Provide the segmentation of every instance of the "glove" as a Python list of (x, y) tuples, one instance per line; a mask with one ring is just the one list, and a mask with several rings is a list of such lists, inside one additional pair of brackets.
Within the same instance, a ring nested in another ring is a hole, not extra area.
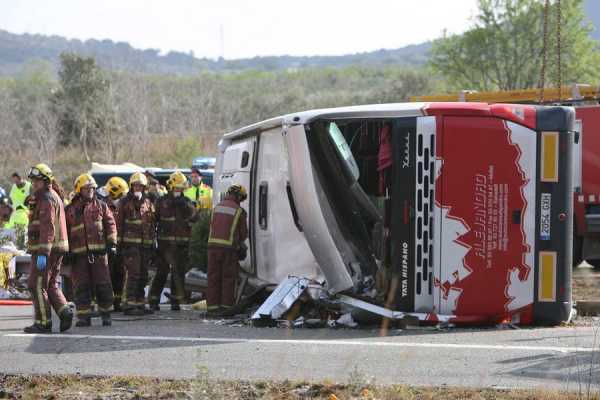
[(109, 255), (116, 256), (118, 252), (117, 246), (113, 244), (109, 245), (108, 244), (106, 250)]
[(72, 265), (74, 262), (74, 254), (69, 252), (70, 253), (66, 253), (63, 257), (62, 262), (63, 265)]
[(248, 249), (246, 245), (245, 244), (241, 244), (237, 251), (238, 259), (238, 260), (242, 261), (243, 260), (247, 257), (247, 251)]
[(47, 265), (47, 256), (45, 255), (38, 255), (37, 258), (37, 262), (36, 266), (39, 272), (40, 271), (44, 271)]

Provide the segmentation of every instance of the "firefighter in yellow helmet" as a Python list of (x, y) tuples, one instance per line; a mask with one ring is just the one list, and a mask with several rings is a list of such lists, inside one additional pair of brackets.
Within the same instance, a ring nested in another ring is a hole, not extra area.
[(66, 207), (67, 224), (72, 262), (72, 275), (74, 286), (74, 297), (77, 310), (77, 327), (87, 327), (91, 325), (91, 304), (93, 294), (95, 294), (103, 326), (111, 326), (111, 312), (113, 308), (113, 292), (108, 265), (108, 254), (116, 254), (117, 234), (115, 221), (112, 213), (107, 204), (96, 196), (97, 183), (90, 174), (82, 174), (75, 180), (74, 187), (75, 196), (70, 205)]
[(33, 201), (29, 201), (33, 206), (30, 223), (28, 227), (28, 249), (31, 256), (31, 263), (28, 281), (28, 287), (31, 293), (34, 309), (35, 319), (34, 324), (24, 329), (25, 333), (50, 333), (52, 323), (50, 305), (60, 317), (60, 330), (65, 331), (71, 327), (73, 316), (73, 310), (67, 302), (59, 285), (59, 278), (63, 255), (67, 252), (69, 247), (64, 206), (61, 194), (62, 190), (54, 180), (53, 171), (45, 164), (38, 164), (30, 170), (28, 177), (32, 180)]
[(234, 305), (235, 295), (235, 287), (239, 266), (239, 261), (246, 258), (246, 247), (245, 242), (248, 237), (247, 220), (246, 211), (241, 207), (241, 203), (247, 199), (247, 193), (244, 187), (240, 185), (232, 185), (228, 190), (223, 200), (213, 209), (208, 242), (208, 276), (207, 301), (208, 313), (229, 315)]
[(160, 310), (159, 301), (170, 269), (171, 272), (171, 310), (178, 311), (185, 297), (184, 280), (189, 243), (191, 235), (191, 225), (195, 216), (195, 209), (192, 201), (183, 195), (183, 191), (188, 187), (187, 177), (180, 171), (174, 171), (167, 182), (168, 194), (159, 198), (156, 204), (156, 214), (158, 238), (158, 256), (156, 260), (157, 272), (152, 283), (149, 295), (149, 304), (156, 311)]
[(148, 183), (146, 176), (140, 172), (136, 172), (129, 179), (130, 192), (119, 203), (118, 209), (117, 228), (124, 268), (126, 273), (125, 284), (127, 297), (124, 301), (124, 314), (129, 315), (142, 315), (153, 311), (145, 307), (145, 288), (148, 278), (148, 266), (151, 262), (155, 245), (155, 207), (146, 194), (146, 190)]
[[(123, 311), (121, 305), (124, 286), (124, 271), (122, 259), (122, 255), (118, 252), (115, 254), (109, 253), (108, 257), (111, 279), (114, 295), (114, 303), (113, 307), (115, 312)], [(121, 177), (116, 176), (110, 178), (104, 186), (104, 191), (106, 195), (105, 200), (114, 216), (115, 220), (118, 220), (118, 207), (119, 203), (129, 191), (128, 183)]]

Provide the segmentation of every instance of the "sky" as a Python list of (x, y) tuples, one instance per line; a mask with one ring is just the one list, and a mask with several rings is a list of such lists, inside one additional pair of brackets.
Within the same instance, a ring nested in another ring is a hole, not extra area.
[(81, 39), (108, 39), (128, 42), (136, 48), (152, 48), (167, 52), (171, 50), (186, 52), (193, 51), (196, 57), (216, 58), (222, 56), (229, 59), (271, 55), (336, 55), (376, 50), (383, 48), (396, 48), (437, 38), (445, 30), (451, 33), (459, 33), (467, 29), (476, 9), (476, 0), (232, 0), (0, 0), (0, 28), (15, 33), (35, 33)]

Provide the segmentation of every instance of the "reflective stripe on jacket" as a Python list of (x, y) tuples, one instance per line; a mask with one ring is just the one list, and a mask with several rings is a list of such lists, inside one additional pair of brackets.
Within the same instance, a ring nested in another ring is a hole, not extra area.
[(191, 236), (191, 224), (195, 209), (191, 200), (184, 196), (176, 198), (171, 194), (168, 195), (160, 198), (157, 203), (156, 215), (159, 246), (166, 244), (187, 244)]
[(155, 209), (151, 200), (145, 194), (139, 201), (134, 197), (132, 191), (128, 195), (119, 201), (117, 225), (118, 239), (119, 244), (128, 245), (140, 245), (146, 247), (153, 247), (155, 240)]
[(111, 211), (105, 202), (96, 198), (90, 201), (86, 201), (78, 197), (72, 201), (70, 205), (66, 207), (67, 224), (69, 235), (70, 253), (79, 254), (90, 252), (94, 252), (105, 253), (107, 245), (113, 245), (117, 243), (117, 233), (115, 220)]
[(28, 227), (28, 249), (30, 253), (38, 255), (45, 255), (49, 256), (51, 252), (64, 253), (68, 251), (68, 239), (64, 206), (62, 201), (57, 193), (50, 188), (45, 188), (34, 193), (35, 201), (35, 207), (31, 214), (31, 218)]
[(212, 209), (212, 199), (213, 191), (211, 187), (202, 183), (198, 186), (192, 186), (184, 191), (184, 195), (191, 200), (197, 209)]
[(28, 181), (24, 181), (24, 185), (20, 189), (15, 183), (11, 188), (9, 196), (11, 200), (12, 206), (15, 211), (19, 205), (24, 205), (25, 199), (30, 195), (31, 187), (31, 183)]
[(214, 247), (238, 249), (242, 243), (246, 240), (248, 236), (246, 216), (246, 212), (233, 198), (228, 196), (215, 207), (213, 211), (208, 242), (208, 247)]

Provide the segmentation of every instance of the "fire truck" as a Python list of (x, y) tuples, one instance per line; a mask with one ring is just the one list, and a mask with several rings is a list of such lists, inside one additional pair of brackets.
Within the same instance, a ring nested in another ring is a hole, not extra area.
[(578, 137), (577, 142), (574, 146), (574, 165), (573, 170), (574, 204), (573, 262), (575, 268), (585, 259), (596, 268), (600, 268), (600, 219), (600, 86), (576, 84), (571, 86), (566, 86), (544, 90), (544, 99), (540, 102), (540, 89), (534, 89), (507, 91), (481, 92), (465, 90), (452, 94), (417, 96), (410, 99), (414, 102), (430, 102), (434, 101), (533, 104), (559, 105), (572, 106), (576, 109), (576, 118), (575, 127)]

